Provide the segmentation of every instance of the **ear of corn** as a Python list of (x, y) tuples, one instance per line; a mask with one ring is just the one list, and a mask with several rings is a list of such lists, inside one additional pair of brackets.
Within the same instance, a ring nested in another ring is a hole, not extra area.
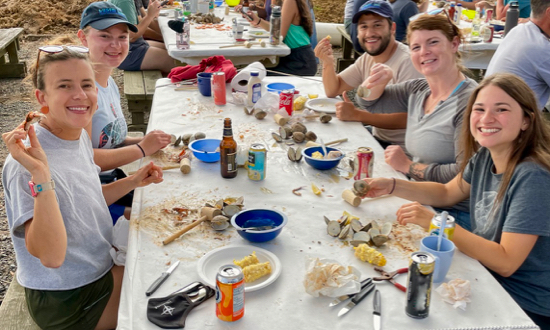
[(256, 258), (255, 250), (253, 253), (247, 256), (240, 260), (233, 259), (233, 263), (236, 265), (244, 269), (246, 267), (255, 264), (259, 263), (259, 261), (257, 257)]
[(245, 282), (249, 283), (257, 280), (258, 279), (271, 273), (272, 270), (269, 262), (264, 262), (266, 263), (259, 263), (247, 266), (248, 267), (243, 268), (243, 271)]
[(296, 98), (293, 103), (293, 110), (301, 110), (303, 109), (305, 104), (307, 100), (307, 98), (303, 96), (300, 96)]
[(361, 244), (355, 248), (354, 246), (355, 252), (355, 256), (361, 260), (372, 264), (376, 266), (381, 267), (386, 264), (386, 259), (380, 252), (375, 249), (370, 247), (366, 244)]

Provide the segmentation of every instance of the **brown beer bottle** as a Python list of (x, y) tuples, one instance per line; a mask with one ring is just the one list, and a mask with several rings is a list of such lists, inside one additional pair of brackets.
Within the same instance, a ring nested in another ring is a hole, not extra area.
[(237, 149), (237, 144), (233, 137), (231, 119), (229, 118), (225, 118), (224, 121), (223, 138), (220, 144), (220, 148), (221, 176), (224, 178), (233, 178), (237, 176), (237, 165), (236, 161)]

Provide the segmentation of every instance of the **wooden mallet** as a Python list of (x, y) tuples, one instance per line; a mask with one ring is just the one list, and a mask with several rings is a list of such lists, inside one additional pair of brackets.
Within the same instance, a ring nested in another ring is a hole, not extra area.
[[(348, 141), (347, 137), (342, 139), (340, 139), (332, 141), (325, 143), (326, 146), (335, 144)], [(308, 141), (306, 144), (306, 147), (319, 146), (320, 146), (320, 144), (312, 141)]]
[(228, 45), (218, 47), (220, 48), (224, 48), (239, 47), (251, 48), (252, 47), (252, 43), (248, 41), (246, 41), (246, 42), (238, 44)]
[(201, 210), (201, 218), (172, 235), (163, 241), (163, 245), (167, 245), (185, 233), (199, 225), (201, 223), (207, 220), (212, 220), (216, 216), (222, 214), (220, 209), (209, 207), (203, 207)]

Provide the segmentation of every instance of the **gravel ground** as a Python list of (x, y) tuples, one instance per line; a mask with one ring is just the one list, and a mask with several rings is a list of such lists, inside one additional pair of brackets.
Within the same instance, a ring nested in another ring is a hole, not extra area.
[[(0, 133), (8, 132), (18, 125), (24, 118), (27, 112), (34, 111), (39, 109), (38, 103), (36, 102), (31, 84), (23, 79), (0, 79)], [(0, 305), (3, 299), (16, 270), (16, 261), (7, 221), (4, 197), (4, 189), (0, 181)], [(20, 38), (20, 47), (19, 54), (20, 60), (25, 61), (28, 68), (35, 59), (37, 55), (38, 47), (44, 44), (53, 35), (28, 35)], [(128, 122), (129, 120), (129, 114), (127, 110), (127, 105), (123, 90), (123, 72), (119, 70), (115, 70), (113, 76), (120, 89), (122, 100), (122, 108)], [(8, 154), (5, 144), (1, 140), (0, 145), (0, 171)], [(335, 47), (335, 58), (341, 57), (341, 50)], [(318, 75), (322, 72), (319, 70)]]

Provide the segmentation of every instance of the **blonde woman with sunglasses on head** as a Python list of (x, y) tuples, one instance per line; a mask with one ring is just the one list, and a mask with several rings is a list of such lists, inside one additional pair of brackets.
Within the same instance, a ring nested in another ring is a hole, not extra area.
[[(161, 131), (152, 131), (143, 138), (127, 137), (128, 128), (121, 106), (121, 99), (118, 87), (111, 76), (113, 72), (127, 56), (129, 51), (129, 31), (137, 31), (136, 27), (128, 21), (119, 8), (108, 2), (95, 2), (86, 7), (83, 12), (78, 36), (82, 44), (90, 49), (89, 55), (94, 68), (96, 83), (98, 90), (98, 108), (87, 130), (91, 138), (94, 149), (94, 161), (102, 168), (102, 183), (108, 183), (126, 176), (118, 167), (125, 165), (143, 157), (151, 155), (171, 142), (171, 136)], [(123, 215), (129, 220), (133, 196), (132, 192), (109, 207), (114, 223)]]
[[(466, 107), (460, 139), (460, 147), (466, 161), (462, 164), (458, 175), (446, 184), (430, 182), (413, 182), (391, 179), (366, 179), (371, 188), (368, 197), (375, 197), (390, 193), (399, 197), (441, 207), (453, 205), (470, 197), (472, 233), (464, 230), (460, 225), (456, 226), (453, 241), (463, 253), (478, 260), (491, 271), (494, 276), (527, 314), (543, 330), (550, 330), (550, 262), (550, 189), (550, 129), (538, 110), (536, 99), (531, 89), (518, 76), (502, 73), (485, 78), (473, 92)], [(415, 221), (410, 221), (427, 228), (430, 220)]]
[[(413, 157), (411, 161), (400, 146), (388, 146), (385, 151), (385, 161), (396, 170), (405, 174), (418, 181), (448, 182), (458, 173), (460, 158), (458, 143), (463, 114), (470, 94), (478, 84), (464, 75), (458, 48), (462, 40), (461, 30), (451, 22), (445, 12), (441, 11), (428, 14), (421, 14), (409, 24), (407, 36), (412, 64), (425, 78), (410, 80), (399, 84), (387, 85), (393, 76), (392, 70), (384, 64), (376, 64), (362, 86), (370, 90), (370, 95), (357, 98), (358, 103), (368, 111), (357, 111), (351, 102), (344, 102), (337, 106), (337, 117), (343, 120), (354, 120), (385, 129), (406, 128), (405, 145), (408, 153)], [(417, 203), (403, 205), (397, 214), (399, 219), (431, 218), (434, 213)], [(469, 228), (469, 204), (465, 202), (447, 210), (463, 227)], [(388, 109), (395, 113), (383, 114)]]
[(5, 191), (6, 211), (17, 262), (17, 280), (25, 289), (26, 302), (31, 316), (41, 329), (111, 329), (116, 327), (123, 267), (114, 266), (109, 252), (112, 244), (112, 223), (107, 206), (133, 189), (162, 181), (162, 170), (151, 163), (139, 170), (132, 176), (104, 186), (100, 184), (98, 166), (94, 163), (92, 144), (84, 128), (90, 123), (97, 108), (97, 90), (92, 66), (86, 54), (88, 50), (81, 46), (46, 46), (40, 48), (37, 62), (31, 71), (36, 97), (45, 116), (38, 124), (28, 125), (24, 122), (12, 131), (1, 135), (10, 153), (3, 167), (2, 180)]

